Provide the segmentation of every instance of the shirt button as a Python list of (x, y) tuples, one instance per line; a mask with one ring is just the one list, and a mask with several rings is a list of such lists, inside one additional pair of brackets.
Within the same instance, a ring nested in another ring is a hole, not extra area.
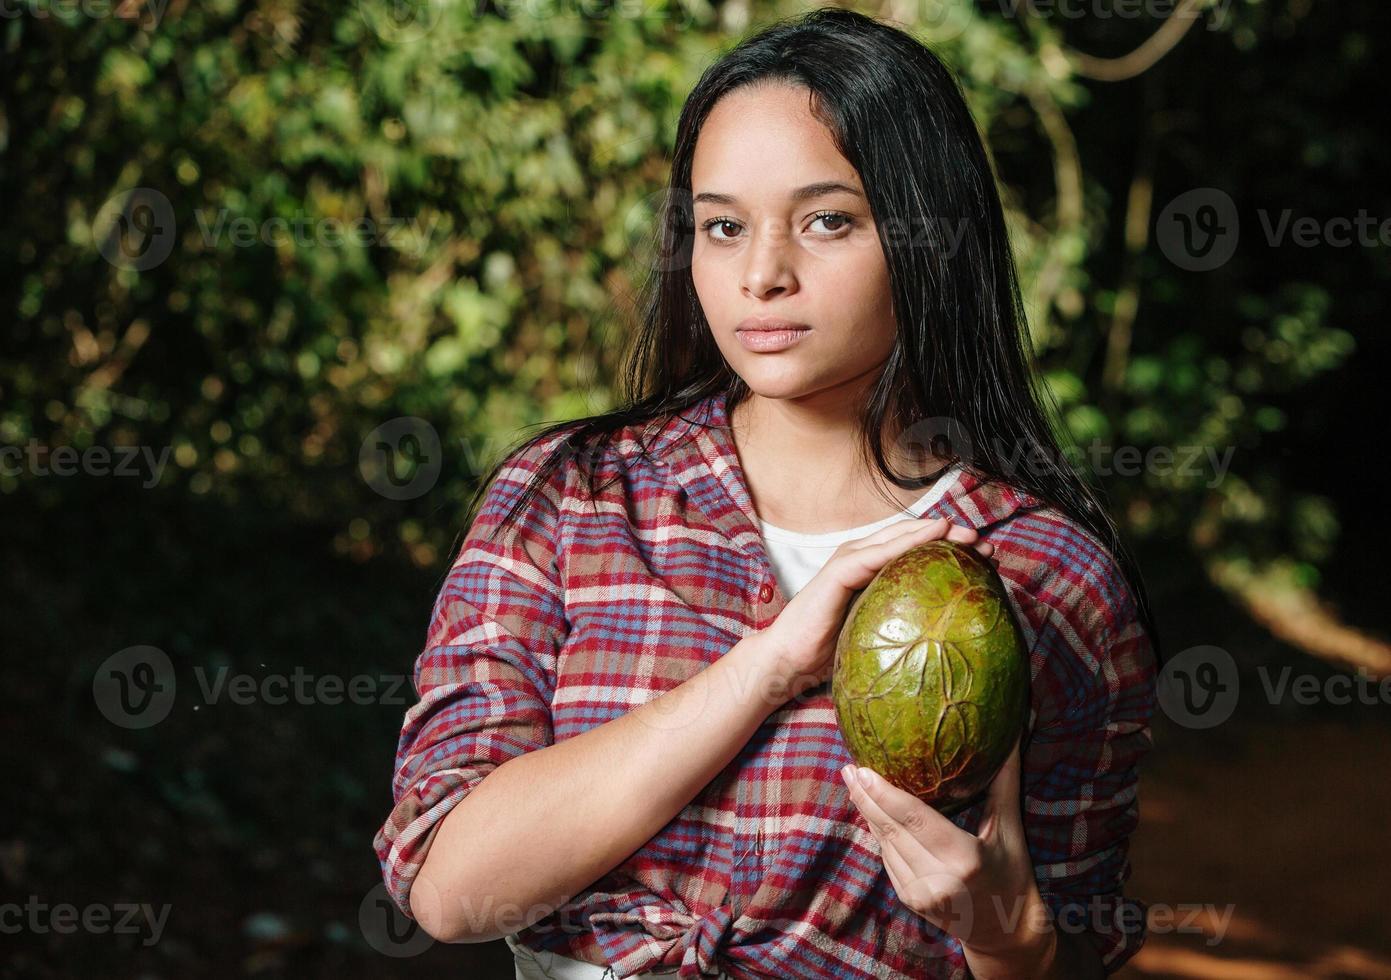
[(763, 603), (768, 603), (772, 601), (774, 593), (773, 586), (769, 583), (764, 583), (758, 594), (759, 601)]

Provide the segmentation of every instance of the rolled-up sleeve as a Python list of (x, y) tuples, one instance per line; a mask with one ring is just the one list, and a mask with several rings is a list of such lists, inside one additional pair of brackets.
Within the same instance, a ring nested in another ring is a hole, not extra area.
[(1128, 588), (1115, 565), (1109, 563), (1078, 577), (1072, 591), (1076, 601), (1047, 631), (1052, 667), (1047, 673), (1055, 689), (1066, 691), (1064, 710), (1033, 728), (1026, 753), (1023, 803), (1025, 830), (1040, 892), (1061, 931), (1083, 938), (1097, 949), (1107, 975), (1116, 971), (1139, 950), (1146, 937), (1147, 903), (1122, 893), (1131, 871), (1128, 855), (1130, 837), (1138, 822), (1138, 764), (1152, 746), (1151, 720), (1156, 704), (1156, 668), (1151, 640), (1138, 619)]
[(406, 714), (396, 754), (392, 810), (373, 841), (388, 892), (402, 912), (410, 917), (409, 893), (442, 819), (491, 771), (512, 757), (553, 744), (552, 713), (557, 653), (567, 631), (557, 559), (564, 466), (507, 525), (503, 520), (554, 439), (517, 452), (493, 480), (434, 604), (425, 644), (415, 664), (414, 681), (419, 700)]

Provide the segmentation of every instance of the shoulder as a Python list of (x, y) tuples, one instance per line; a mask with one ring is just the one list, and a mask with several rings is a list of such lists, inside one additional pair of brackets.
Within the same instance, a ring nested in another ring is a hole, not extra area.
[(658, 468), (666, 448), (680, 439), (682, 427), (677, 417), (647, 417), (630, 422), (613, 424), (595, 430), (586, 424), (594, 419), (582, 419), (556, 425), (520, 444), (501, 461), (487, 491), (487, 510), (510, 506), (528, 491), (534, 496), (528, 508), (542, 507), (559, 514), (590, 498), (593, 482), (606, 480), (621, 472), (630, 474), (635, 468)]
[(1105, 541), (1081, 521), (1059, 507), (1003, 479), (990, 477), (970, 467), (963, 471), (943, 507), (952, 520), (973, 527), (995, 546), (1000, 575), (1052, 606), (1074, 607), (1085, 603), (1123, 619), (1136, 615), (1136, 602), (1121, 565)]
[(994, 563), (1021, 616), (1022, 624), (1032, 645), (1066, 645), (1090, 673), (1100, 670), (1102, 653), (1138, 616), (1137, 599), (1118, 558), (1097, 534), (1067, 511), (1007, 482), (985, 477), (973, 471), (963, 475), (950, 506), (960, 521), (976, 528), (994, 547)]
[(1037, 599), (1089, 626), (1086, 633), (1103, 639), (1137, 614), (1136, 597), (1115, 554), (1094, 532), (1057, 507), (1047, 504), (1020, 510), (1000, 524), (991, 534), (1003, 575), (1007, 571)]
[(1031, 499), (1033, 504), (1016, 510), (991, 528), (985, 537), (995, 545), (994, 562), (1016, 610), (1029, 647), (1037, 723), (1044, 725), (1097, 721), (1106, 711), (1133, 710), (1143, 713), (1152, 697), (1157, 668), (1151, 639), (1140, 619), (1136, 596), (1117, 557), (1094, 532), (1060, 508)]
[(525, 497), (527, 512), (546, 511), (559, 512), (565, 495), (568, 451), (566, 445), (573, 427), (559, 430), (546, 432), (528, 439), (497, 462), (484, 490), (484, 497), (478, 513), (478, 520), (485, 523), (501, 521)]

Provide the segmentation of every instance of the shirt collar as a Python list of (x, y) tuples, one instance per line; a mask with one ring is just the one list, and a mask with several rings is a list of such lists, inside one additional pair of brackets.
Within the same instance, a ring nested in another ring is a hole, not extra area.
[[(757, 519), (734, 442), (726, 409), (727, 393), (721, 392), (703, 399), (669, 419), (649, 444), (649, 450), (693, 500), (711, 500), (711, 490), (723, 490), (723, 506), (706, 507), (707, 515), (737, 543), (747, 547), (760, 538)], [(1017, 512), (1045, 506), (1039, 498), (967, 466), (927, 513), (982, 531), (1011, 517)]]

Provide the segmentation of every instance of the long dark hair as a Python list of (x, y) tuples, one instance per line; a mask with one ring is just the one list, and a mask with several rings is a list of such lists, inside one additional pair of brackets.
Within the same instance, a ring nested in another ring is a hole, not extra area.
[[(983, 142), (956, 79), (934, 53), (909, 34), (853, 11), (828, 6), (777, 23), (738, 44), (706, 70), (687, 99), (680, 117), (666, 201), (656, 222), (656, 261), (642, 286), (640, 323), (624, 369), (622, 407), (594, 416), (548, 426), (524, 445), (573, 430), (552, 448), (503, 523), (509, 525), (564, 461), (578, 455), (597, 459), (618, 430), (673, 418), (705, 398), (724, 392), (731, 412), (750, 392), (721, 356), (696, 294), (691, 273), (694, 226), (691, 179), (694, 150), (703, 122), (721, 97), (754, 84), (789, 83), (809, 89), (811, 106), (862, 179), (887, 261), (899, 337), (881, 375), (865, 400), (861, 418), (862, 447), (884, 478), (902, 489), (919, 487), (932, 479), (895, 472), (883, 449), (885, 419), (893, 431), (910, 431), (923, 420), (950, 420), (945, 452), (934, 443), (933, 455), (968, 465), (986, 480), (1006, 483), (1054, 506), (1091, 532), (1107, 547), (1127, 579), (1157, 657), (1159, 644), (1142, 578), (1095, 489), (1065, 459), (1052, 423), (1057, 410), (1034, 376), (1022, 300), (995, 178)], [(482, 481), (469, 511), (471, 516), (486, 489), (510, 458), (507, 454)], [(959, 247), (951, 253), (939, 246), (942, 228), (961, 229)], [(1046, 465), (1017, 466), (1019, 460), (1046, 461)]]

